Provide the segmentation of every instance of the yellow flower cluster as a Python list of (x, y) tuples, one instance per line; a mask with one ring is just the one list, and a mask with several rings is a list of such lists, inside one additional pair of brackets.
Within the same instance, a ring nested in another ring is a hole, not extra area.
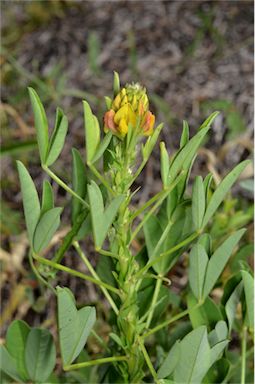
[(127, 133), (130, 126), (133, 130), (137, 128), (139, 133), (148, 136), (152, 134), (155, 121), (155, 116), (148, 110), (149, 103), (145, 88), (142, 87), (138, 84), (128, 84), (123, 88), (121, 89), (112, 102), (110, 110), (105, 113), (104, 118), (104, 129), (106, 132), (110, 130), (115, 134), (123, 138)]

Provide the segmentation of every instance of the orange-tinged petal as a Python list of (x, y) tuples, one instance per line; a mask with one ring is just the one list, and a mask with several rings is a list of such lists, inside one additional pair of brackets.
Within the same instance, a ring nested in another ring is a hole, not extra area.
[(145, 111), (145, 107), (142, 101), (139, 102), (138, 112), (139, 116), (142, 116), (143, 115)]
[(114, 122), (114, 119), (115, 113), (113, 109), (112, 109), (108, 111), (107, 111), (104, 116), (104, 129), (106, 130), (110, 130), (115, 133), (117, 132), (117, 128)]
[(147, 111), (145, 115), (143, 120), (142, 125), (143, 132), (145, 136), (148, 136), (152, 134), (155, 121), (155, 116), (149, 111)]

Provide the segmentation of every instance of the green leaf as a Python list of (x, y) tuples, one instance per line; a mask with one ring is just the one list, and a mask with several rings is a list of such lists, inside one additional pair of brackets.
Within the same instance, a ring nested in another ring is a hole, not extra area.
[(205, 297), (209, 294), (223, 270), (227, 263), (235, 247), (246, 230), (242, 229), (229, 236), (223, 243), (214, 253), (211, 257), (209, 261), (206, 273), (205, 282), (203, 293), (203, 297)]
[(50, 139), (49, 145), (48, 156), (47, 154), (46, 164), (49, 166), (53, 164), (56, 161), (60, 154), (63, 148), (68, 127), (68, 121), (62, 110), (59, 107), (57, 110), (54, 130)]
[[(154, 215), (151, 215), (150, 217), (145, 223), (143, 227), (145, 237), (145, 241), (148, 254), (150, 259), (153, 257), (154, 251), (154, 250), (158, 244), (159, 241), (162, 234), (162, 230), (159, 219)], [(162, 247), (159, 248), (157, 253), (161, 253), (159, 252), (162, 251)]]
[(189, 127), (187, 121), (184, 120), (183, 123), (183, 128), (181, 137), (180, 142), (180, 149), (182, 148), (188, 143), (189, 139)]
[(219, 114), (220, 112), (218, 111), (216, 111), (212, 113), (202, 124), (199, 129), (200, 130), (204, 129), (204, 128), (209, 126), (210, 127), (212, 123)]
[(142, 146), (142, 151), (143, 161), (147, 161), (157, 141), (159, 135), (163, 127), (163, 124), (159, 124), (155, 129), (153, 133), (147, 140), (144, 146)]
[(233, 257), (231, 261), (231, 265), (230, 266), (232, 273), (240, 271), (240, 263), (248, 259), (248, 257), (252, 257), (254, 253), (254, 245), (253, 243), (250, 243), (242, 245), (240, 247)]
[(91, 330), (93, 327), (96, 320), (96, 313), (94, 307), (84, 307), (78, 311), (77, 311), (74, 298), (72, 293), (69, 289), (57, 287), (58, 305), (58, 320), (60, 344), (61, 354), (64, 366), (71, 364), (77, 357), (83, 349)]
[(167, 355), (161, 366), (157, 373), (158, 378), (161, 379), (168, 377), (174, 370), (178, 362), (180, 351), (179, 342), (180, 344), (179, 340), (175, 342), (175, 343)]
[(97, 150), (98, 146), (100, 142), (100, 130), (98, 122), (96, 118), (92, 113), (91, 109), (89, 105), (86, 101), (83, 101), (84, 115), (85, 127), (86, 149), (87, 159), (87, 163), (91, 162)]
[(102, 141), (101, 141), (97, 150), (92, 160), (91, 159), (91, 164), (95, 163), (98, 159), (99, 160), (104, 153), (108, 146), (111, 140), (112, 136), (113, 136), (111, 131), (109, 131), (104, 137)]
[(119, 208), (125, 197), (122, 195), (115, 197), (110, 203), (108, 207), (104, 209), (103, 197), (100, 189), (97, 184), (92, 180), (91, 183), (88, 187), (88, 192), (91, 210), (92, 225), (94, 238), (95, 243), (96, 247), (101, 247), (106, 237), (108, 231), (116, 215)]
[(221, 203), (224, 199), (226, 195), (239, 176), (246, 167), (250, 162), (251, 161), (247, 160), (242, 162), (233, 169), (221, 182), (214, 193), (213, 194), (207, 207), (203, 221), (203, 227), (206, 226), (209, 221)]
[(33, 88), (30, 87), (28, 88), (34, 115), (34, 119), (37, 136), (37, 138), (39, 150), (41, 161), (42, 164), (45, 164), (48, 148), (48, 126), (46, 114), (42, 104), (39, 98), (39, 97)]
[[(92, 230), (91, 217), (89, 212), (86, 208), (84, 211), (84, 214), (86, 214), (85, 218), (80, 226), (80, 227), (75, 237), (75, 238), (77, 241), (84, 240), (85, 237), (92, 232)], [(78, 215), (77, 220), (79, 219), (79, 216)], [(75, 224), (74, 225), (75, 227)]]
[(218, 305), (209, 297), (206, 298), (204, 303), (200, 307), (196, 308), (193, 307), (197, 304), (197, 299), (195, 298), (191, 292), (190, 292), (187, 297), (187, 301), (189, 312), (190, 321), (191, 321), (193, 328), (196, 328), (202, 325), (206, 325), (209, 328), (213, 327), (218, 321), (223, 320), (223, 317), (220, 310)]
[(33, 246), (36, 253), (39, 253), (48, 245), (59, 226), (60, 224), (60, 215), (63, 209), (59, 207), (55, 208), (53, 208), (44, 213), (40, 219), (36, 227), (33, 240)]
[(111, 109), (112, 101), (112, 99), (110, 97), (106, 96), (104, 97), (107, 110)]
[(161, 168), (161, 176), (162, 182), (164, 187), (168, 186), (167, 185), (168, 178), (167, 178), (169, 170), (169, 156), (165, 146), (165, 144), (164, 142), (160, 142), (160, 150)]
[(45, 329), (33, 328), (29, 333), (26, 344), (25, 351), (25, 357), (26, 365), (29, 376), (31, 380), (36, 382), (45, 383), (54, 369), (56, 362), (56, 351), (54, 343), (53, 338), (49, 331)]
[(115, 70), (114, 72), (113, 87), (114, 97), (119, 93), (120, 89), (120, 82), (119, 75)]
[(17, 164), (22, 193), (25, 218), (28, 235), (30, 242), (32, 245), (34, 232), (38, 221), (40, 216), (40, 204), (37, 192), (34, 184), (32, 179), (24, 165), (19, 161), (17, 161)]
[(203, 246), (199, 244), (195, 244), (192, 248), (189, 259), (190, 260), (189, 265), (189, 281), (191, 289), (193, 293), (198, 300), (202, 299), (202, 296), (206, 270), (209, 260), (208, 256)]
[(210, 197), (210, 192), (211, 194), (210, 188), (213, 178), (213, 176), (210, 172), (205, 178), (203, 182), (204, 186), (206, 202), (206, 204), (208, 204)]
[(20, 376), (25, 381), (29, 378), (25, 363), (25, 347), (28, 335), (30, 331), (30, 327), (23, 321), (19, 320), (14, 320), (10, 325), (7, 331), (6, 340), (6, 346), (9, 353), (16, 363), (17, 370)]
[(201, 383), (202, 380), (207, 371), (210, 364), (210, 348), (207, 337), (207, 331), (205, 326), (200, 326), (202, 327), (197, 328), (184, 337), (184, 339), (179, 343), (180, 349), (180, 354), (177, 365), (174, 371), (174, 381), (177, 383), (186, 383), (184, 384), (193, 383)]
[(234, 322), (237, 306), (240, 301), (240, 298), (243, 291), (243, 281), (241, 281), (236, 287), (231, 294), (225, 305), (225, 309), (228, 320), (228, 325), (229, 331), (230, 333)]
[(211, 235), (207, 233), (203, 233), (199, 238), (198, 240), (198, 244), (200, 244), (205, 250), (208, 256), (209, 255), (210, 257), (211, 253), (212, 245), (212, 240)]
[(212, 347), (217, 344), (224, 340), (226, 340), (228, 336), (228, 328), (226, 322), (222, 320), (218, 321), (214, 329), (209, 333), (208, 337), (211, 348)]
[(192, 217), (194, 225), (194, 227), (196, 230), (201, 228), (205, 211), (205, 204), (206, 206), (205, 197), (205, 192), (204, 187), (203, 180), (201, 176), (196, 176), (193, 186), (192, 193)]
[(211, 365), (213, 365), (220, 357), (220, 356), (223, 352), (226, 346), (228, 345), (229, 341), (230, 340), (223, 340), (214, 345), (211, 349)]
[[(84, 199), (86, 194), (87, 185), (87, 181), (86, 172), (82, 157), (81, 156), (79, 151), (74, 148), (72, 150), (72, 163), (73, 161), (72, 170), (72, 185), (74, 192), (82, 198)], [(82, 205), (78, 200), (77, 198), (73, 197), (72, 200), (72, 222), (74, 223), (81, 210), (82, 206)]]
[(121, 348), (125, 350), (125, 346), (122, 341), (118, 335), (112, 332), (110, 332), (109, 335), (110, 338), (115, 341), (115, 343), (121, 347)]
[(16, 367), (16, 362), (14, 358), (13, 358), (5, 347), (6, 346), (0, 345), (0, 370), (2, 371), (13, 379), (16, 381), (14, 382), (23, 382), (23, 378), (20, 375)]
[(83, 233), (80, 233), (81, 230), (84, 222), (88, 216), (88, 211), (87, 209), (82, 211), (81, 212), (77, 217), (72, 227), (68, 233), (66, 235), (63, 240), (61, 245), (58, 249), (53, 258), (52, 261), (59, 263), (60, 263), (67, 251), (70, 247), (72, 244), (74, 240), (79, 240), (84, 239), (85, 235), (84, 235), (84, 231), (82, 231)]
[(42, 203), (41, 211), (41, 215), (47, 211), (53, 208), (54, 208), (54, 200), (53, 191), (50, 183), (48, 180), (44, 180), (43, 184)]
[(250, 273), (246, 271), (242, 270), (241, 272), (244, 285), (245, 298), (246, 304), (246, 309), (248, 326), (251, 330), (254, 326), (254, 279)]
[(190, 139), (188, 143), (180, 150), (174, 158), (170, 166), (169, 173), (168, 178), (169, 176), (169, 181), (173, 181), (181, 170), (188, 170), (189, 167), (202, 141), (210, 128), (210, 126), (207, 126), (201, 130), (194, 136)]
[(203, 384), (222, 383), (226, 383), (227, 381), (226, 380), (228, 373), (230, 369), (230, 364), (228, 360), (224, 358), (221, 358), (212, 365), (206, 376), (203, 381)]
[(224, 289), (223, 294), (221, 298), (221, 304), (224, 308), (227, 301), (232, 293), (236, 287), (240, 282), (242, 279), (241, 272), (240, 274), (240, 269), (239, 267), (239, 272), (233, 275), (226, 281), (224, 285)]
[[(157, 257), (163, 250), (165, 239), (167, 235), (170, 237), (169, 234), (170, 227), (166, 225), (165, 229), (165, 233), (163, 232), (160, 221), (156, 216), (152, 215), (145, 223), (143, 227), (145, 239), (146, 246), (150, 261)], [(158, 273), (164, 273), (165, 271), (167, 262), (169, 258), (162, 258), (161, 260), (153, 265), (153, 269)]]

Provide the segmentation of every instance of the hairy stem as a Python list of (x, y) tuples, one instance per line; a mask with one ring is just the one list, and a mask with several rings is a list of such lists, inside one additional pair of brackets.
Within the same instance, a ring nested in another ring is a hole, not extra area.
[(117, 324), (119, 331), (120, 337), (124, 344), (126, 352), (129, 357), (127, 365), (123, 372), (122, 366), (119, 370), (120, 374), (132, 383), (140, 383), (143, 376), (142, 367), (144, 363), (143, 355), (138, 345), (137, 338), (139, 334), (137, 329), (139, 320), (139, 309), (137, 303), (137, 286), (138, 280), (134, 278), (135, 274), (138, 269), (138, 264), (131, 252), (129, 244), (129, 236), (131, 229), (129, 204), (131, 192), (128, 187), (132, 175), (130, 171), (130, 165), (132, 162), (131, 156), (126, 148), (122, 148), (118, 153), (121, 166), (113, 169), (111, 175), (113, 188), (117, 195), (123, 195), (126, 197), (120, 207), (113, 224), (115, 231), (115, 236), (111, 242), (110, 251), (117, 255), (117, 259), (116, 270), (119, 274), (116, 278), (119, 288), (121, 302), (119, 308), (119, 314), (117, 318)]

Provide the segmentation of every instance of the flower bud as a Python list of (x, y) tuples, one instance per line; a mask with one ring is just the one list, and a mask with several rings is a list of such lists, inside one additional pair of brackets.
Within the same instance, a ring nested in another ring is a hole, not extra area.
[(129, 127), (134, 130), (137, 129), (138, 134), (142, 134), (148, 136), (152, 134), (155, 121), (155, 117), (149, 110), (149, 103), (145, 88), (138, 83), (133, 83), (127, 85), (121, 89), (112, 102), (110, 110), (105, 113), (104, 118), (104, 129), (106, 132), (110, 130), (118, 136), (123, 138), (127, 134)]

